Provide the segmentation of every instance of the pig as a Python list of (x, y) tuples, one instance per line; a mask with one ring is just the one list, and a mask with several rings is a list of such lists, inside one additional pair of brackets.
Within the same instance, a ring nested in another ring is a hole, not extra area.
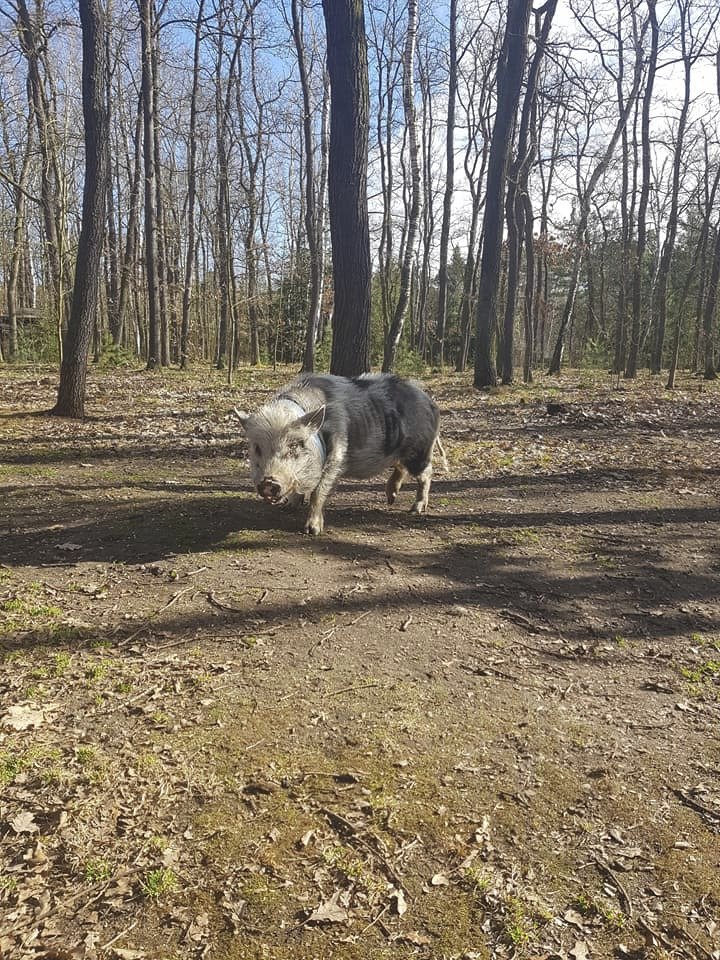
[(269, 504), (296, 507), (305, 501), (310, 505), (304, 531), (315, 537), (324, 531), (324, 503), (340, 477), (367, 479), (393, 468), (386, 485), (387, 502), (392, 505), (409, 475), (416, 480), (416, 498), (410, 511), (421, 515), (427, 510), (434, 448), (438, 448), (447, 467), (445, 455), (438, 437), (440, 415), (437, 406), (418, 384), (387, 373), (351, 378), (322, 374), (302, 375), (279, 392), (271, 401), (252, 414), (234, 410), (247, 435), (252, 480), (259, 495)]

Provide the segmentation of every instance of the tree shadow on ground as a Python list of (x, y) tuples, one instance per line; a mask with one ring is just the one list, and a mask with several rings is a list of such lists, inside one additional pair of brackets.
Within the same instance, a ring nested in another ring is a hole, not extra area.
[[(418, 519), (385, 507), (347, 503), (348, 494), (358, 495), (358, 485), (342, 484), (326, 513), (327, 535), (317, 540), (302, 536), (303, 514), (269, 508), (247, 491), (231, 495), (209, 495), (200, 487), (179, 489), (163, 486), (156, 497), (120, 501), (88, 498), (87, 492), (65, 491), (51, 502), (35, 502), (32, 488), (13, 514), (14, 527), (2, 539), (1, 561), (7, 566), (73, 566), (73, 562), (135, 565), (200, 553), (241, 554), (250, 567), (272, 571), (274, 553), (292, 554), (305, 567), (314, 592), (301, 609), (310, 621), (343, 610), (356, 615), (457, 605), (494, 614), (508, 608), (524, 615), (530, 626), (582, 643), (615, 634), (659, 640), (720, 628), (717, 607), (720, 596), (715, 536), (720, 506), (574, 509), (568, 500), (554, 510), (521, 509), (502, 511), (480, 508), (473, 513), (436, 513)], [(152, 621), (150, 630), (183, 635), (202, 629), (243, 629), (261, 618), (271, 623), (299, 615), (296, 596), (218, 615), (217, 609), (180, 615), (172, 611)], [(322, 581), (312, 584), (313, 562), (329, 557), (367, 571), (385, 571), (381, 589), (350, 597), (322, 594)], [(674, 547), (691, 541), (696, 552), (706, 557), (688, 570), (672, 566)], [(452, 484), (455, 490), (471, 491), (477, 484)], [(69, 542), (81, 548), (70, 553), (57, 550)], [(20, 644), (41, 642), (29, 634)], [(373, 502), (379, 503), (379, 489), (373, 486)], [(507, 476), (495, 482), (507, 487)], [(403, 575), (393, 584), (395, 570)]]

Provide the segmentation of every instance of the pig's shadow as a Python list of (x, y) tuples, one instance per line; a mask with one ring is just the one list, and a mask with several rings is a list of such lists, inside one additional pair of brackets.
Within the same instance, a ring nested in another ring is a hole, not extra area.
[[(292, 510), (266, 505), (244, 487), (220, 496), (202, 491), (194, 493), (180, 487), (163, 490), (162, 498), (150, 501), (90, 500), (67, 493), (49, 509), (33, 516), (29, 511), (11, 517), (2, 538), (2, 562), (8, 565), (66, 564), (76, 562), (100, 562), (141, 563), (161, 560), (166, 557), (223, 549), (259, 548), (276, 546), (278, 538), (311, 542), (303, 533), (307, 507)], [(379, 533), (425, 522), (424, 518), (412, 518), (404, 511), (384, 505), (379, 485), (371, 498), (371, 505), (345, 505), (341, 492), (331, 499), (325, 513), (328, 531), (376, 529)]]

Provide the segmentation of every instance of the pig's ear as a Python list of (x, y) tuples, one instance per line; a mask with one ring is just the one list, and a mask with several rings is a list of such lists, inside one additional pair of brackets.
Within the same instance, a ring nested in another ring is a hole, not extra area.
[(318, 431), (322, 426), (325, 420), (326, 406), (322, 404), (322, 406), (313, 411), (308, 412), (297, 421), (299, 423), (314, 431)]
[(237, 408), (233, 408), (233, 413), (237, 418), (240, 422), (243, 428), (246, 429), (249, 418), (249, 414), (242, 411), (237, 410)]

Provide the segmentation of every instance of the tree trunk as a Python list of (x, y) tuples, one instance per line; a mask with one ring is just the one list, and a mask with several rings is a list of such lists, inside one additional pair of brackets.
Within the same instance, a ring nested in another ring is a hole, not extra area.
[(187, 244), (184, 271), (179, 357), (180, 369), (186, 369), (188, 359), (188, 346), (190, 323), (190, 306), (192, 287), (193, 265), (196, 253), (195, 222), (195, 204), (197, 189), (197, 109), (200, 63), (200, 44), (205, 0), (199, 0), (195, 29), (193, 63), (193, 74), (190, 107), (188, 138), (188, 175)]
[(510, 153), (526, 58), (529, 24), (532, 0), (508, 0), (507, 21), (497, 74), (497, 107), (490, 148), (483, 227), (483, 243), (476, 310), (476, 338), (474, 386), (481, 389), (495, 385), (497, 378), (494, 351), (494, 342), (497, 323), (498, 293), (501, 270), (504, 197), (508, 158)]
[(112, 331), (113, 343), (119, 346), (122, 342), (125, 330), (125, 318), (130, 291), (130, 283), (135, 270), (135, 262), (137, 254), (140, 184), (142, 164), (142, 147), (141, 149), (143, 113), (141, 94), (138, 100), (135, 129), (133, 169), (130, 188), (129, 213), (124, 255), (120, 271), (120, 284), (117, 309), (116, 328)]
[(144, 197), (145, 237), (145, 263), (147, 287), (148, 321), (147, 369), (153, 369), (161, 363), (161, 335), (162, 319), (160, 313), (160, 297), (158, 271), (157, 224), (157, 199), (155, 158), (154, 151), (155, 137), (154, 92), (156, 81), (154, 74), (152, 48), (154, 43), (155, 13), (154, 0), (138, 0), (141, 18), (141, 36), (142, 58), (141, 85), (143, 108)]
[(291, 0), (292, 30), (298, 61), (303, 104), (303, 130), (305, 157), (305, 229), (310, 272), (310, 285), (305, 334), (305, 349), (302, 370), (306, 372), (313, 372), (315, 364), (315, 351), (316, 333), (319, 326), (321, 293), (321, 281), (318, 228), (318, 207), (322, 202), (315, 180), (314, 157), (315, 152), (312, 125), (312, 102), (310, 84), (305, 57), (303, 32), (298, 7), (298, 0)]
[(677, 230), (681, 167), (684, 160), (683, 152), (685, 131), (690, 106), (691, 52), (688, 48), (687, 31), (688, 25), (687, 21), (689, 4), (684, 0), (679, 0), (681, 42), (684, 73), (684, 90), (683, 101), (679, 117), (673, 156), (673, 168), (670, 209), (666, 222), (666, 230), (656, 282), (654, 294), (654, 313), (657, 319), (650, 366), (652, 373), (658, 374), (661, 369), (666, 328), (668, 283)]
[(58, 416), (78, 418), (84, 416), (85, 388), (89, 345), (98, 308), (101, 276), (101, 261), (105, 235), (109, 176), (109, 159), (108, 142), (109, 128), (105, 84), (105, 24), (100, 0), (80, 0), (79, 6), (82, 29), (83, 63), (82, 68), (82, 84), (85, 149), (85, 174), (82, 219), (71, 308), (56, 405), (52, 412)]
[[(507, 293), (506, 299), (502, 359), (502, 382), (507, 385), (513, 381), (513, 350), (515, 311), (520, 272), (521, 244), (526, 238), (525, 216), (526, 212), (525, 196), (528, 191), (529, 169), (535, 157), (536, 145), (534, 137), (533, 122), (537, 92), (537, 81), (552, 21), (558, 0), (548, 0), (545, 6), (544, 22), (540, 28), (540, 13), (536, 14), (535, 51), (530, 65), (518, 134), (517, 156), (510, 165), (507, 180), (506, 211), (508, 258)], [(526, 361), (526, 376), (530, 369)]]
[(446, 172), (445, 187), (443, 199), (443, 212), (440, 237), (438, 281), (438, 295), (436, 319), (436, 359), (441, 368), (444, 363), (444, 349), (447, 321), (448, 261), (450, 226), (454, 185), (454, 134), (457, 85), (457, 0), (450, 0), (449, 19), (449, 65), (445, 168)]
[(17, 0), (18, 28), (21, 49), (27, 61), (29, 94), (36, 123), (41, 160), (41, 203), (45, 236), (45, 252), (50, 270), (57, 327), (59, 353), (62, 359), (63, 341), (63, 331), (65, 327), (69, 284), (67, 276), (65, 210), (66, 186), (60, 164), (57, 137), (58, 125), (54, 110), (52, 98), (48, 98), (41, 69), (46, 42), (45, 25), (31, 20), (25, 0)]
[(407, 31), (403, 57), (403, 97), (405, 121), (407, 131), (410, 168), (410, 204), (408, 212), (407, 229), (400, 272), (400, 283), (397, 301), (384, 349), (383, 372), (391, 372), (394, 368), (398, 349), (402, 335), (410, 290), (412, 265), (414, 256), (420, 210), (420, 170), (416, 115), (414, 101), (414, 67), (417, 32), (417, 0), (408, 0), (407, 17)]
[(715, 339), (714, 332), (716, 313), (718, 284), (720, 277), (720, 223), (716, 230), (710, 274), (708, 281), (703, 316), (704, 350), (704, 380), (717, 380), (717, 372), (715, 360)]
[(632, 268), (632, 323), (629, 349), (625, 377), (631, 379), (636, 377), (640, 347), (643, 264), (646, 249), (647, 233), (646, 221), (651, 182), (651, 163), (650, 114), (657, 63), (659, 32), (656, 9), (656, 0), (646, 0), (648, 8), (651, 36), (651, 44), (643, 102), (641, 124), (642, 162), (642, 179), (638, 210), (637, 229), (637, 237)]
[(632, 87), (609, 142), (602, 157), (595, 167), (581, 198), (579, 221), (576, 227), (574, 242), (575, 249), (569, 289), (567, 293), (561, 321), (548, 373), (559, 374), (564, 346), (564, 337), (572, 317), (579, 279), (584, 247), (587, 241), (586, 236), (591, 202), (595, 189), (610, 163), (615, 149), (632, 110), (638, 91), (643, 69), (643, 56), (641, 43), (637, 48)]
[(24, 238), (25, 228), (25, 191), (32, 153), (33, 140), (32, 129), (32, 112), (29, 113), (26, 129), (26, 140), (22, 163), (18, 181), (18, 187), (15, 191), (15, 214), (13, 230), (13, 243), (6, 290), (9, 333), (9, 359), (14, 359), (18, 353), (17, 295), (18, 284), (25, 246)]
[(333, 334), (331, 373), (353, 377), (370, 369), (370, 314), (371, 270), (367, 194), (367, 175), (369, 120), (369, 101), (367, 51), (362, 0), (322, 0), (327, 33), (328, 67), (331, 89), (331, 105), (329, 167), (329, 202), (334, 284)]

